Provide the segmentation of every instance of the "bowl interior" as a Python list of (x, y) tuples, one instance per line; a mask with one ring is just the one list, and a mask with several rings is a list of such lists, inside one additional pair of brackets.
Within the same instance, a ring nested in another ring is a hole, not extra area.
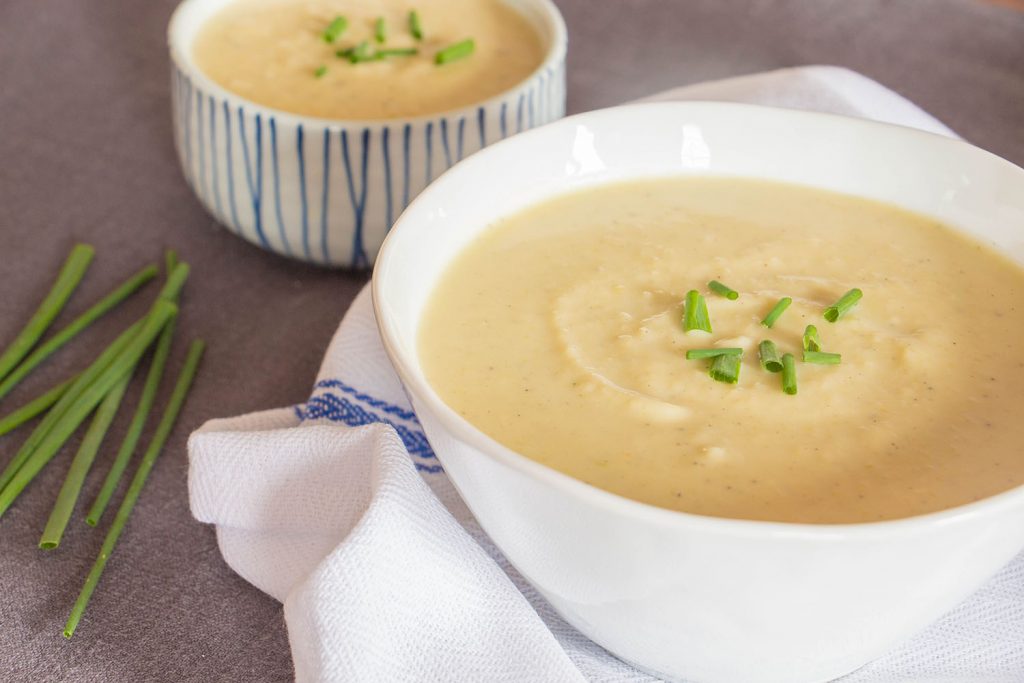
[(472, 441), (477, 447), (538, 473), (539, 466), (509, 452), (447, 408), (426, 381), (418, 357), (416, 343), (419, 320), (436, 281), (446, 267), (473, 238), (499, 218), (566, 191), (621, 180), (685, 175), (740, 176), (801, 184), (891, 203), (938, 219), (989, 244), (1024, 266), (1024, 170), (965, 142), (907, 128), (830, 115), (737, 104), (692, 102), (631, 105), (577, 115), (511, 138), (470, 157), (436, 180), (400, 217), (383, 246), (373, 278), (375, 308), (382, 337), (398, 373), (416, 401), (426, 401), (452, 432)]
[[(251, 102), (226, 90), (207, 77), (195, 62), (192, 47), (196, 36), (206, 21), (227, 5), (245, 0), (183, 0), (173, 13), (168, 28), (168, 41), (172, 60), (204, 90), (216, 94), (222, 99), (232, 99), (249, 103), (251, 107), (274, 112), (276, 116), (284, 120), (299, 119), (339, 123), (369, 123), (364, 121), (320, 119), (316, 117), (298, 115), (277, 110)], [(500, 0), (524, 16), (535, 29), (546, 47), (544, 59), (535, 71), (522, 80), (512, 91), (516, 90), (536, 77), (541, 71), (557, 69), (564, 61), (567, 45), (567, 33), (563, 18), (552, 0)], [(421, 116), (401, 118), (410, 121), (434, 119), (450, 112), (435, 112)], [(501, 92), (490, 100), (502, 97)]]

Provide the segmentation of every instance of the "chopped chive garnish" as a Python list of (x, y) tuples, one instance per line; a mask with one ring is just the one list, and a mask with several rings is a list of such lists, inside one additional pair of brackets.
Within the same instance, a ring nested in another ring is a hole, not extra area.
[(369, 61), (374, 58), (368, 41), (363, 41), (356, 46), (336, 53), (340, 57), (347, 58), (352, 64)]
[(742, 354), (743, 349), (736, 347), (724, 347), (720, 348), (691, 349), (686, 352), (686, 358), (689, 360), (712, 358), (723, 355), (731, 355), (738, 356)]
[(821, 343), (817, 328), (813, 324), (807, 326), (803, 335), (802, 342), (803, 351), (817, 352), (821, 350)]
[(715, 293), (730, 300), (737, 300), (740, 294), (726, 285), (716, 280), (712, 280), (708, 284), (709, 289)]
[(379, 60), (394, 56), (414, 56), (418, 54), (418, 48), (391, 48), (389, 49), (383, 49), (379, 50), (374, 53), (374, 59)]
[(795, 360), (792, 354), (787, 353), (782, 356), (782, 382), (783, 390), (786, 394), (791, 395), (797, 394), (797, 380)]
[(683, 325), (684, 331), (689, 332), (693, 330), (701, 330), (711, 334), (712, 330), (705, 299), (697, 290), (689, 290), (686, 297)]
[(771, 328), (777, 320), (792, 303), (792, 299), (789, 297), (782, 297), (768, 314), (760, 323), (767, 328)]
[(379, 17), (375, 22), (374, 34), (376, 42), (383, 43), (387, 40), (387, 32), (385, 19), (383, 17)]
[(314, 70), (314, 77), (319, 78), (323, 76), (327, 71), (327, 65), (321, 65)]
[(435, 57), (435, 64), (442, 65), (466, 58), (474, 52), (475, 46), (473, 39), (467, 39), (451, 45), (438, 52)]
[(409, 12), (408, 20), (409, 30), (413, 37), (417, 40), (423, 40), (423, 33), (422, 26), (418, 12), (415, 9)]
[(716, 381), (734, 384), (738, 382), (741, 364), (741, 356), (733, 354), (722, 354), (715, 357), (708, 374)]
[(777, 348), (773, 341), (769, 340), (763, 340), (759, 345), (759, 356), (761, 365), (764, 370), (773, 373), (777, 373), (783, 371), (783, 365), (778, 353)]
[(841, 363), (841, 354), (816, 351), (805, 351), (803, 354), (803, 362), (808, 363), (828, 365), (836, 365)]
[(859, 302), (863, 295), (862, 291), (858, 288), (854, 288), (845, 293), (834, 305), (826, 309), (824, 313), (824, 318), (830, 322), (835, 322)]
[(342, 16), (338, 16), (328, 25), (323, 34), (323, 38), (326, 43), (333, 43), (338, 39), (347, 27), (347, 20)]

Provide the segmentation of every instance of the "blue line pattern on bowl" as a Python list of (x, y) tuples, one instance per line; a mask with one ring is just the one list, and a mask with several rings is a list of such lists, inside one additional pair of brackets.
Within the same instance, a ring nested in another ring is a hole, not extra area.
[[(173, 122), (177, 152), (186, 180), (196, 195), (217, 221), (247, 241), (285, 256), (329, 266), (363, 269), (371, 267), (387, 232), (399, 213), (439, 174), (473, 152), (510, 135), (563, 117), (565, 101), (564, 65), (547, 68), (505, 96), (470, 109), (409, 122), (401, 120), (367, 124), (319, 123), (312, 119), (297, 122), (296, 116), (277, 116), (270, 110), (203, 90), (176, 65), (172, 67)], [(514, 107), (515, 124), (509, 120)]]

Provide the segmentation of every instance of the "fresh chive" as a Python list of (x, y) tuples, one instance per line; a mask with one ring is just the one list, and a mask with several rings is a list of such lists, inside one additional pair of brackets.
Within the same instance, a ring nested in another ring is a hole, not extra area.
[(474, 52), (475, 44), (473, 39), (468, 39), (452, 44), (440, 51), (435, 56), (435, 64), (442, 65), (466, 58)]
[(336, 16), (331, 22), (324, 31), (323, 36), (324, 41), (328, 43), (333, 43), (340, 37), (347, 27), (348, 24), (346, 19), (342, 16)]
[(390, 48), (378, 50), (373, 55), (374, 59), (380, 60), (394, 56), (414, 56), (418, 54), (418, 48)]
[(186, 360), (176, 382), (173, 392), (154, 434), (104, 540), (97, 558), (69, 615), (63, 633), (65, 638), (71, 638), (98, 583), (107, 562), (139, 497), (157, 457), (163, 449), (193, 383), (204, 348), (203, 341), (197, 340), (191, 343)]
[[(137, 445), (149, 415), (162, 379), (174, 336), (175, 322), (173, 318), (162, 330), (153, 355), (143, 388), (131, 421), (112, 465), (86, 517), (86, 523), (92, 526), (96, 526), (115, 491)], [(188, 264), (178, 264), (176, 257), (172, 260), (169, 254), (167, 262), (169, 276), (163, 292), (164, 296), (173, 303), (177, 302), (181, 289), (175, 278), (188, 273)]]
[(841, 363), (841, 354), (815, 351), (804, 351), (803, 356), (803, 362), (808, 363), (827, 365), (837, 365)]
[(0, 420), (0, 436), (4, 435), (45, 411), (56, 403), (75, 380), (74, 377), (51, 389), (47, 392), (6, 416)]
[(768, 314), (761, 322), (764, 327), (771, 328), (778, 319), (791, 304), (793, 300), (789, 297), (782, 297), (776, 304)]
[(770, 340), (762, 340), (759, 345), (759, 357), (762, 368), (767, 371), (773, 373), (777, 373), (783, 371), (783, 364), (779, 356), (775, 343)]
[(739, 376), (741, 364), (741, 358), (739, 355), (725, 354), (715, 356), (709, 371), (710, 377), (716, 381), (733, 384), (737, 383)]
[(709, 289), (715, 293), (730, 300), (737, 300), (740, 294), (726, 285), (716, 280), (712, 280), (708, 284)]
[(387, 38), (387, 31), (385, 19), (383, 17), (379, 17), (375, 22), (374, 34), (376, 42), (383, 44)]
[(786, 394), (791, 395), (797, 394), (797, 378), (795, 361), (794, 356), (790, 353), (785, 353), (782, 357), (782, 384), (783, 390)]
[(0, 400), (4, 397), (26, 376), (35, 368), (95, 321), (134, 293), (158, 274), (155, 266), (148, 266), (137, 273), (114, 290), (37, 348), (14, 369), (0, 384)]
[(804, 351), (817, 352), (821, 350), (821, 343), (816, 326), (812, 324), (807, 326), (802, 338), (802, 346)]
[(338, 56), (346, 58), (353, 64), (373, 60), (373, 55), (368, 41), (363, 41), (356, 46), (339, 52)]
[(167, 249), (165, 252), (165, 260), (164, 264), (165, 268), (165, 273), (169, 276), (175, 269), (179, 261), (179, 259), (176, 251), (172, 249)]
[(55, 425), (88, 387), (118, 356), (139, 332), (145, 318), (127, 329), (101, 353), (91, 365), (76, 378), (36, 427), (0, 475), (0, 493), (4, 490), (24, 463), (40, 444)]
[(712, 358), (723, 355), (741, 355), (744, 349), (737, 347), (722, 347), (720, 348), (692, 349), (686, 351), (686, 358), (689, 360)]
[(50, 290), (26, 325), (0, 356), (0, 379), (4, 379), (29, 352), (63, 308), (81, 280), (93, 259), (95, 251), (91, 245), (77, 244), (71, 251)]
[(175, 321), (171, 320), (166, 326), (159, 337), (136, 409), (113, 463), (99, 491), (86, 516), (86, 523), (93, 527), (97, 525), (116, 489), (138, 443), (151, 410), (164, 373), (174, 334)]
[(705, 299), (697, 290), (690, 290), (686, 295), (685, 307), (683, 325), (684, 331), (700, 330), (711, 333), (712, 329)]
[(416, 40), (422, 40), (424, 35), (419, 14), (416, 10), (411, 10), (408, 16), (409, 31)]
[(39, 544), (40, 549), (52, 549), (57, 548), (73, 511), (85, 479), (110, 426), (117, 413), (132, 376), (130, 371), (108, 393), (94, 413), (93, 419), (72, 462), (42, 535)]
[(834, 323), (842, 316), (857, 304), (863, 295), (862, 291), (858, 288), (854, 288), (845, 293), (833, 306), (827, 308), (824, 313), (824, 318), (828, 321)]
[[(103, 366), (99, 373), (77, 394), (71, 388), (54, 408), (54, 412), (70, 397), (74, 397), (73, 403), (62, 412), (35, 447), (25, 457), (16, 472), (0, 493), (0, 517), (5, 513), (24, 489), (59, 450), (78, 427), (120, 379), (132, 369), (171, 317), (177, 314), (177, 306), (170, 302), (159, 299), (148, 315), (140, 323), (138, 332), (130, 337), (127, 343), (115, 357)], [(76, 386), (90, 374), (88, 370), (76, 382)]]
[(326, 65), (321, 65), (314, 70), (313, 74), (315, 78), (320, 78), (324, 76), (328, 70)]

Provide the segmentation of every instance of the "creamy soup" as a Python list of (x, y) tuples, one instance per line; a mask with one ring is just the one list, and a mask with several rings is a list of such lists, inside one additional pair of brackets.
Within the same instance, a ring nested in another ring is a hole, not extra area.
[[(688, 178), (611, 185), (557, 198), (495, 224), (458, 256), (439, 281), (421, 322), (418, 345), (428, 379), (446, 403), (492, 438), (541, 463), (605, 490), (665, 508), (721, 517), (816, 523), (866, 522), (932, 512), (985, 497), (1024, 483), (1024, 271), (994, 251), (926, 217), (883, 204), (802, 187), (739, 179)], [(687, 349), (743, 348), (736, 384), (711, 380), (708, 360), (686, 360)], [(783, 394), (781, 375), (761, 369), (757, 346), (765, 338), (796, 357), (797, 394)], [(684, 300), (692, 288), (704, 295), (713, 332), (682, 331)], [(802, 338), (808, 323), (817, 326), (823, 351), (842, 354), (840, 365), (803, 363)], [(823, 319), (824, 310), (852, 288), (861, 288), (864, 298), (833, 324)], [(760, 322), (782, 296), (793, 302), (769, 330)], [(740, 293), (735, 301), (708, 291), (708, 281), (718, 280)]]
[[(199, 68), (224, 88), (255, 102), (289, 112), (334, 119), (376, 119), (419, 116), (471, 105), (501, 93), (527, 78), (543, 61), (543, 47), (538, 35), (525, 18), (499, 0), (373, 0), (236, 0), (209, 20), (197, 37), (193, 52)], [(469, 39), (474, 43), (471, 54), (456, 49), (451, 62), (436, 64), (437, 53)], [(416, 9), (422, 36), (417, 40), (410, 27), (409, 15)], [(351, 62), (352, 50), (361, 50), (362, 61)], [(377, 40), (378, 20), (382, 20), (383, 40)]]

